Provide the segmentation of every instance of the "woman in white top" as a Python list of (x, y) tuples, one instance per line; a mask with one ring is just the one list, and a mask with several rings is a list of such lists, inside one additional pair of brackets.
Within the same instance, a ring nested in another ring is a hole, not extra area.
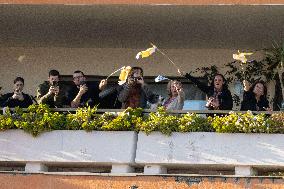
[(167, 86), (168, 95), (168, 97), (162, 104), (166, 109), (167, 110), (182, 110), (184, 105), (185, 94), (183, 90), (182, 83), (176, 80), (170, 80)]

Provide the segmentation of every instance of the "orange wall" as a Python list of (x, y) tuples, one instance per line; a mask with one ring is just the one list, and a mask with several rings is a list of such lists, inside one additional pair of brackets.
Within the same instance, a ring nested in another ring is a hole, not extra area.
[(200, 188), (213, 189), (236, 189), (251, 188), (262, 189), (266, 188), (273, 189), (284, 189), (284, 178), (268, 178), (270, 177), (262, 178), (258, 177), (244, 178), (245, 177), (240, 178), (216, 176), (199, 177), (179, 176), (111, 176), (74, 176), (54, 175), (32, 174), (23, 174), (7, 173), (5, 174), (0, 174), (0, 188), (10, 189), (8, 188), (19, 189), (52, 189), (54, 188), (61, 189), (65, 188), (72, 189), (78, 188), (83, 189), (92, 189), (90, 188), (99, 189), (196, 189)]
[(198, 5), (219, 4), (284, 4), (283, 0), (0, 0), (0, 3), (17, 4), (167, 4), (186, 5)]

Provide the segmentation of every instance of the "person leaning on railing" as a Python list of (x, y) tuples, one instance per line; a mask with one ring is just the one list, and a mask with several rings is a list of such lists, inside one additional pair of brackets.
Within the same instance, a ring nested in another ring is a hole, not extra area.
[(50, 106), (48, 107), (55, 108), (60, 108), (67, 105), (67, 99), (66, 92), (63, 86), (59, 83), (60, 75), (58, 71), (56, 70), (50, 70), (48, 78), (48, 81), (46, 81), (38, 86), (37, 93), (37, 100), (39, 104), (46, 104)]
[(7, 93), (2, 96), (2, 107), (8, 107), (13, 108), (15, 107), (26, 108), (33, 104), (32, 100), (30, 96), (30, 95), (23, 93), (24, 85), (24, 79), (21, 77), (17, 77), (14, 81), (14, 88), (12, 93)]
[(200, 82), (198, 78), (194, 77), (190, 74), (188, 73), (184, 74), (182, 71), (178, 70), (179, 74), (183, 76), (191, 81), (202, 91), (207, 94), (208, 100), (205, 106), (210, 110), (232, 110), (233, 106), (233, 102), (231, 93), (227, 86), (226, 81), (223, 75), (221, 74), (216, 74), (209, 87), (206, 83), (204, 83)]
[(251, 85), (250, 86), (249, 82), (246, 80), (243, 81), (244, 89), (243, 100), (241, 104), (241, 110), (244, 111), (248, 110), (255, 111), (271, 111), (271, 109), (269, 106), (269, 102), (267, 99), (267, 88), (264, 82), (262, 81), (257, 81)]

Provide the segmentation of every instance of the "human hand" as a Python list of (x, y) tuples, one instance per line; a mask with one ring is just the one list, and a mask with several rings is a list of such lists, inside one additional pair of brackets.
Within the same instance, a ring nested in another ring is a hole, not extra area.
[(54, 86), (50, 86), (48, 93), (48, 95), (56, 94), (55, 93), (55, 87)]
[(247, 80), (243, 80), (243, 82), (244, 90), (247, 91), (249, 90), (250, 86), (249, 82)]
[(267, 108), (265, 107), (262, 108), (265, 109), (267, 111), (273, 111), (272, 108), (268, 107)]
[(218, 100), (217, 100), (214, 98), (211, 103), (211, 105), (214, 109), (218, 109), (220, 105)]
[(183, 93), (184, 93), (182, 85), (178, 84), (174, 86), (176, 87), (175, 88), (179, 96), (180, 95)]
[(104, 80), (101, 80), (99, 85), (99, 89), (102, 90), (106, 87), (107, 83), (107, 79), (102, 79)]
[(58, 96), (59, 92), (59, 86), (55, 87), (54, 88), (54, 92), (55, 96)]
[(177, 70), (180, 76), (184, 76), (186, 74), (181, 70), (179, 69)]
[(23, 100), (23, 96), (21, 91), (18, 89), (17, 88), (14, 92), (13, 96), (11, 97), (14, 99)]
[(143, 86), (144, 85), (144, 81), (143, 77), (138, 77), (140, 78), (136, 78), (137, 83), (142, 85)]
[(88, 87), (85, 85), (81, 85), (80, 87), (79, 94), (81, 95), (85, 94), (88, 90)]

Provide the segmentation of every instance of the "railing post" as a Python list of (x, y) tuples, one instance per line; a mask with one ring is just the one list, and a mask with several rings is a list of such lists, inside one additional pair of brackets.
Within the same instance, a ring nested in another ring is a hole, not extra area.
[(129, 165), (125, 164), (113, 164), (112, 166), (111, 173), (132, 173), (134, 172), (134, 168)]
[(236, 166), (235, 169), (235, 175), (246, 176), (252, 176), (257, 174), (257, 171), (250, 166)]
[(48, 167), (43, 164), (39, 162), (27, 162), (25, 167), (25, 171), (28, 172), (46, 172), (48, 171)]
[(167, 172), (167, 168), (163, 166), (159, 165), (145, 165), (144, 168), (144, 174), (166, 174)]

